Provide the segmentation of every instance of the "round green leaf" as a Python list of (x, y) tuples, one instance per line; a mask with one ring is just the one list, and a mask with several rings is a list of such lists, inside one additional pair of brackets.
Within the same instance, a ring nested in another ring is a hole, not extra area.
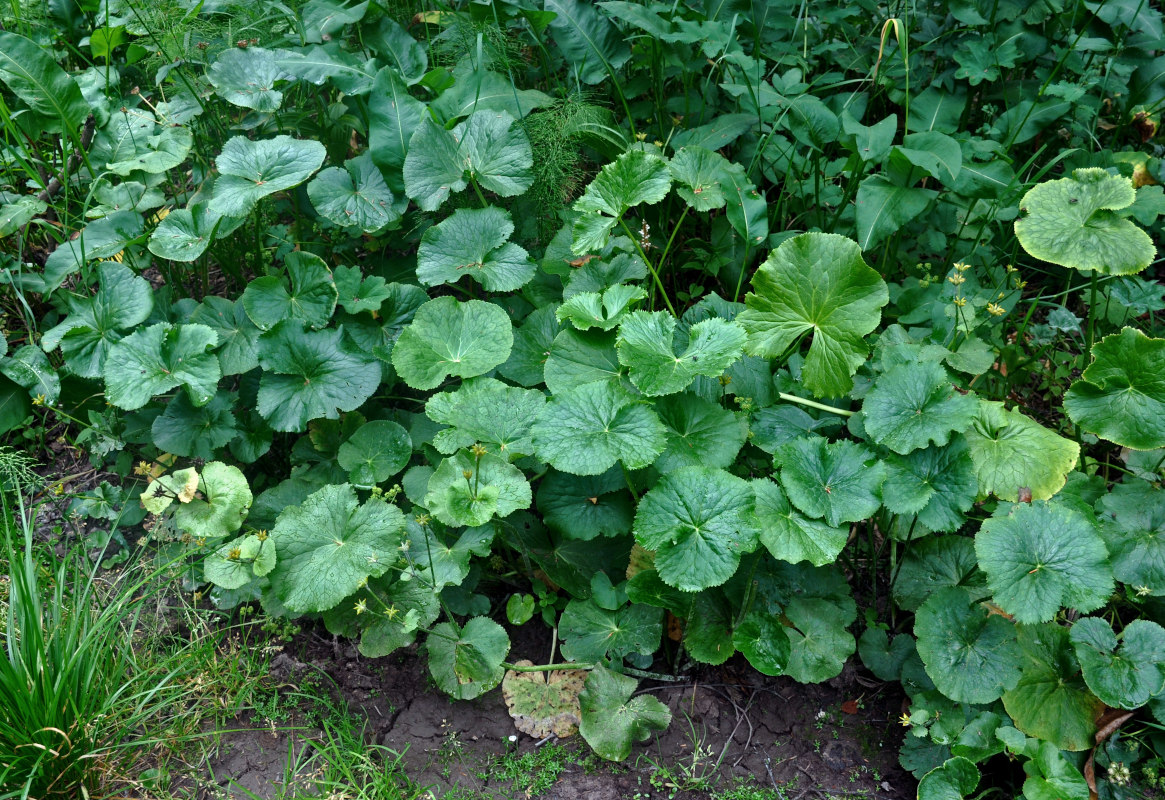
[(607, 471), (620, 459), (631, 470), (649, 466), (664, 449), (666, 438), (665, 429), (654, 411), (625, 390), (609, 383), (590, 383), (554, 397), (542, 410), (531, 431), (537, 455), (561, 471), (579, 475), (597, 475)]
[(732, 633), (733, 646), (745, 655), (751, 665), (761, 673), (773, 676), (782, 675), (789, 664), (791, 653), (791, 644), (784, 625), (780, 622), (779, 618), (764, 611), (758, 612), (754, 611), (748, 614)]
[(903, 515), (916, 515), (918, 524), (926, 531), (954, 531), (964, 523), (966, 513), (972, 506), (977, 496), (978, 484), (972, 460), (965, 438), (956, 435), (948, 445), (917, 450), (905, 456), (891, 454), (886, 460), (886, 480), (882, 486), (882, 497), (884, 506), (893, 513)]
[(775, 558), (793, 563), (806, 560), (818, 567), (835, 561), (848, 540), (850, 532), (848, 525), (832, 526), (820, 520), (809, 519), (792, 507), (781, 488), (771, 480), (755, 479), (752, 483), (755, 495), (756, 514), (760, 529), (760, 541)]
[(1120, 333), (1105, 337), (1092, 348), (1092, 362), (1064, 396), (1064, 407), (1070, 418), (1084, 430), (1121, 445), (1136, 450), (1149, 450), (1165, 446), (1165, 339), (1154, 339), (1131, 327), (1124, 327)]
[(617, 662), (632, 652), (651, 656), (659, 647), (662, 634), (663, 609), (634, 603), (612, 612), (600, 607), (591, 599), (572, 599), (559, 619), (558, 631), (562, 641), (561, 652), (567, 660), (581, 662), (596, 662), (609, 658)]
[(671, 720), (670, 711), (657, 699), (649, 695), (632, 696), (637, 686), (637, 681), (598, 665), (591, 670), (579, 698), (581, 710), (580, 733), (595, 752), (603, 758), (614, 761), (621, 761), (629, 756), (633, 742), (646, 740), (653, 731), (666, 729)]
[(1141, 480), (1116, 485), (1111, 493), (1098, 500), (1097, 509), (1103, 522), (1102, 532), (1110, 553), (1115, 578), (1132, 587), (1135, 592), (1156, 596), (1165, 596), (1165, 491)]
[(696, 591), (723, 584), (736, 572), (741, 556), (755, 549), (759, 533), (754, 512), (755, 500), (750, 483), (723, 470), (703, 467), (685, 467), (665, 475), (641, 500), (635, 517), (634, 530), (637, 541), (646, 549), (656, 551), (655, 566), (663, 580), (670, 585), (685, 591)]
[(277, 557), (274, 544), (265, 536), (262, 540), (258, 535), (252, 534), (228, 542), (209, 555), (203, 565), (205, 580), (225, 589), (238, 589), (250, 582), (254, 577), (261, 577), (271, 572), (275, 565)]
[(321, 171), (307, 186), (307, 193), (317, 212), (326, 219), (339, 226), (369, 233), (377, 231), (401, 217), (393, 194), (368, 152), (366, 152), (358, 157), (345, 161), (343, 168), (333, 167)]
[(497, 623), (485, 617), (472, 617), (458, 630), (450, 623), (440, 623), (431, 630), (427, 642), (430, 671), (439, 689), (458, 700), (472, 699), (497, 686), (504, 676), (503, 662), (510, 649), (510, 641), (504, 629)]
[(1085, 613), (1103, 606), (1113, 591), (1113, 578), (1104, 543), (1091, 521), (1075, 508), (1043, 502), (1016, 505), (1007, 516), (994, 516), (983, 523), (976, 537), (975, 545), (981, 568), (986, 572), (989, 585), (998, 604), (1019, 622), (1031, 623), (1051, 620), (1063, 605)]
[(727, 201), (721, 182), (724, 169), (728, 168), (729, 162), (720, 154), (701, 146), (687, 146), (679, 149), (669, 162), (669, 169), (673, 178), (677, 184), (675, 192), (695, 211), (707, 211), (724, 207)]
[(917, 795), (918, 800), (963, 800), (977, 788), (980, 778), (980, 774), (973, 761), (962, 757), (954, 757), (924, 775), (918, 786)]
[(951, 587), (961, 587), (977, 598), (985, 597), (990, 593), (986, 586), (986, 577), (978, 568), (974, 539), (960, 536), (933, 536), (911, 544), (902, 560), (898, 575), (893, 587), (894, 600), (903, 610), (916, 611), (927, 598), (938, 592)]
[(817, 395), (835, 397), (847, 394), (853, 386), (852, 375), (867, 358), (868, 348), (863, 338), (876, 328), (881, 318), (880, 309), (889, 301), (888, 288), (879, 274), (864, 263), (859, 245), (847, 238), (836, 234), (806, 233), (784, 241), (767, 259), (752, 277), (753, 291), (746, 296), (746, 309), (736, 319), (748, 332), (748, 353), (768, 358), (778, 358), (805, 335), (812, 332), (812, 343), (802, 371), (804, 384)]
[(509, 211), (492, 206), (480, 209), (458, 209), (443, 221), (425, 231), (417, 253), (417, 280), (427, 286), (456, 282), (466, 275), (490, 291), (503, 292), (515, 291), (533, 278), (536, 268), (525, 249), (508, 241), (514, 229)]
[(407, 431), (395, 422), (379, 420), (363, 424), (338, 450), (337, 461), (342, 468), (349, 471), (349, 480), (359, 486), (371, 486), (384, 482), (404, 469), (412, 454), (413, 446)]
[(839, 675), (846, 661), (856, 650), (855, 638), (845, 628), (853, 621), (852, 600), (848, 614), (829, 600), (814, 598), (796, 598), (783, 610), (791, 625), (785, 630), (791, 645), (789, 661), (785, 674), (802, 683), (819, 683)]
[(947, 697), (957, 702), (986, 704), (994, 701), (1018, 682), (1021, 672), (1021, 654), (1016, 639), (1015, 625), (983, 608), (972, 594), (960, 588), (947, 588), (931, 596), (917, 611), (914, 631), (917, 638), (917, 649), (935, 686)]
[(447, 376), (470, 378), (487, 372), (505, 361), (513, 344), (513, 331), (508, 317), (501, 307), (479, 300), (470, 300), (462, 304), (448, 295), (427, 302), (418, 309), (411, 323), (403, 329), (392, 351), (392, 364), (401, 377), (411, 388), (425, 390), (436, 388)]
[(1079, 620), (1071, 627), (1070, 636), (1083, 671), (1085, 681), (1096, 696), (1112, 708), (1137, 709), (1165, 689), (1165, 629), (1156, 623), (1143, 619), (1132, 620), (1122, 631), (1119, 642), (1108, 621), (1098, 617), (1088, 617)]
[(214, 232), (223, 217), (211, 211), (207, 203), (199, 203), (187, 209), (175, 209), (165, 217), (151, 235), (148, 245), (150, 252), (159, 257), (173, 261), (190, 262), (197, 260), (204, 253), (214, 237)]
[(946, 445), (952, 432), (962, 432), (970, 425), (979, 407), (974, 395), (959, 393), (941, 365), (932, 361), (915, 361), (894, 366), (878, 378), (864, 399), (862, 409), (865, 428), (874, 442), (885, 446), (899, 454), (906, 454), (931, 444)]
[(382, 657), (413, 643), (417, 630), (433, 624), (440, 614), (441, 609), (437, 595), (430, 583), (424, 579), (392, 580), (387, 575), (369, 581), (367, 586), (323, 615), (326, 626), (333, 634), (360, 638), (358, 649), (361, 654), (372, 659)]
[(1021, 210), (1028, 212), (1015, 222), (1015, 234), (1028, 254), (1042, 260), (1084, 271), (1094, 271), (1111, 275), (1133, 274), (1146, 268), (1155, 257), (1156, 251), (1150, 236), (1118, 212), (1134, 204), (1136, 195), (1130, 179), (1112, 174), (1101, 168), (1075, 169), (1070, 177), (1037, 184), (1020, 201)]
[(551, 469), (540, 481), (536, 500), (538, 510), (547, 526), (571, 539), (590, 540), (600, 536), (616, 536), (629, 532), (633, 522), (635, 506), (627, 487), (625, 476), (620, 468), (613, 467), (602, 474), (593, 476), (577, 476)]
[(178, 456), (189, 457), (208, 461), (214, 458), (215, 451), (231, 442), (237, 432), (230, 396), (220, 391), (209, 403), (200, 407), (194, 406), (186, 394), (180, 394), (169, 403), (163, 413), (154, 419), (151, 429), (151, 434), (155, 445), (161, 450)]
[(218, 338), (217, 354), (223, 374), (227, 376), (246, 373), (258, 367), (257, 343), (260, 332), (247, 315), (241, 302), (232, 302), (221, 297), (209, 296), (190, 314), (190, 322), (205, 325), (214, 330)]
[(331, 318), (337, 304), (338, 292), (331, 273), (323, 259), (313, 254), (301, 251), (295, 251), (288, 254), (285, 261), (287, 276), (269, 275), (252, 280), (243, 292), (242, 302), (247, 314), (255, 325), (262, 330), (268, 330), (284, 320), (301, 320), (312, 328), (324, 327)]
[(221, 373), (218, 359), (211, 351), (217, 343), (217, 336), (211, 328), (196, 324), (174, 326), (168, 323), (160, 323), (141, 329), (111, 346), (105, 365), (106, 398), (111, 404), (127, 410), (141, 408), (155, 395), (183, 386), (193, 404), (198, 406), (207, 404), (215, 394)]
[(667, 446), (653, 466), (662, 473), (686, 466), (730, 467), (746, 440), (748, 429), (745, 418), (709, 401), (689, 393), (681, 393), (662, 398), (654, 405), (667, 431)]
[(340, 413), (358, 408), (373, 394), (380, 383), (381, 371), (379, 363), (366, 355), (355, 353), (344, 344), (341, 331), (331, 329), (308, 332), (300, 322), (290, 320), (274, 327), (259, 337), (259, 361), (264, 370), (257, 395), (257, 408), (275, 431), (303, 431), (311, 420), (320, 418), (337, 419)]
[(283, 94), (272, 87), (277, 81), (289, 80), (291, 76), (281, 70), (276, 62), (275, 53), (260, 47), (232, 48), (223, 51), (207, 71), (206, 78), (218, 91), (218, 95), (232, 104), (264, 113), (273, 112), (281, 105)]
[(440, 393), (431, 396), (425, 407), (426, 415), (434, 422), (450, 426), (434, 435), (433, 444), (444, 455), (478, 443), (507, 460), (534, 453), (530, 430), (535, 420), (545, 404), (545, 397), (541, 392), (511, 387), (495, 379), (482, 377), (466, 380), (456, 392)]
[(622, 371), (615, 347), (616, 333), (594, 330), (583, 332), (566, 327), (554, 337), (549, 347), (541, 355), (544, 366), (544, 375), (546, 386), (554, 396), (586, 384), (600, 381), (620, 385), (625, 383), (620, 377)]
[(239, 530), (249, 511), (253, 498), (245, 476), (237, 467), (214, 461), (206, 464), (201, 473), (198, 486), (201, 497), (196, 496), (178, 506), (174, 515), (175, 526), (196, 538), (217, 539)]
[(324, 145), (315, 140), (297, 140), (285, 134), (270, 139), (252, 140), (244, 136), (235, 136), (227, 141), (215, 162), (219, 172), (209, 204), (208, 211), (222, 216), (245, 217), (262, 198), (302, 183), (322, 165), (326, 152)]
[(684, 390), (699, 374), (715, 378), (740, 358), (746, 339), (745, 331), (734, 322), (716, 318), (709, 319), (690, 326), (687, 346), (678, 355), (675, 332), (676, 319), (667, 312), (636, 311), (628, 315), (619, 326), (617, 345), (619, 362), (628, 367), (631, 380), (643, 393), (654, 396), (671, 394)]
[(360, 506), (354, 489), (348, 484), (326, 486), (310, 495), (301, 505), (289, 506), (283, 510), (270, 534), (276, 545), (277, 565), (269, 576), (273, 588), (281, 603), (289, 609), (300, 613), (325, 611), (332, 608), (364, 585), (368, 578), (383, 575), (396, 559), (404, 528), (404, 516), (399, 509), (382, 500), (372, 498)]
[(801, 511), (813, 518), (824, 518), (830, 526), (837, 526), (844, 522), (853, 522), (871, 517), (881, 505), (880, 489), (885, 477), (885, 466), (868, 449), (852, 441), (829, 442), (822, 436), (799, 438), (777, 449), (776, 462), (780, 468), (780, 480), (791, 502)]
[(1002, 403), (981, 400), (976, 418), (965, 434), (978, 481), (980, 494), (995, 494), (1000, 500), (1017, 501), (1020, 488), (1030, 489), (1032, 498), (1038, 500), (1049, 499), (1064, 486), (1068, 474), (1076, 464), (1080, 449), (1077, 443), (1059, 436), (1018, 412), (1006, 410)]
[(467, 450), (463, 450), (443, 460), (429, 480), (424, 504), (437, 519), (447, 524), (473, 526), (483, 525), (495, 516), (503, 518), (517, 510), (528, 508), (532, 499), (532, 491), (521, 470), (496, 455), (490, 454), (477, 458)]

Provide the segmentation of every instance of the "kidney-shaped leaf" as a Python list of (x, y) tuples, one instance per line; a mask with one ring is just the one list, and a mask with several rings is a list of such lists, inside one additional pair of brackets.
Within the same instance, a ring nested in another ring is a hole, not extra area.
[(237, 467), (214, 461), (206, 464), (200, 476), (198, 486), (201, 496), (195, 496), (184, 502), (176, 509), (174, 518), (175, 526), (196, 538), (217, 539), (239, 530), (249, 511), (253, 498), (245, 476)]
[(862, 402), (865, 429), (874, 441), (902, 455), (931, 444), (946, 445), (952, 432), (961, 432), (971, 425), (979, 405), (974, 395), (959, 392), (941, 365), (932, 361), (913, 361), (894, 366), (879, 377)]
[(472, 699), (495, 687), (502, 681), (505, 671), (502, 664), (510, 649), (510, 641), (504, 629), (497, 623), (485, 617), (473, 617), (458, 630), (450, 623), (440, 623), (432, 629), (427, 641), (430, 671), (441, 690), (458, 700)]
[(288, 254), (285, 262), (287, 276), (269, 275), (252, 280), (242, 294), (242, 302), (247, 314), (259, 329), (268, 330), (285, 319), (301, 320), (312, 328), (320, 328), (327, 324), (335, 310), (338, 294), (331, 272), (321, 257), (306, 252), (296, 251)]
[(780, 480), (792, 503), (809, 517), (824, 518), (831, 527), (846, 522), (854, 522), (871, 517), (881, 504), (880, 490), (885, 478), (885, 466), (871, 451), (859, 444), (849, 441), (830, 443), (823, 436), (802, 437), (776, 449), (776, 463), (781, 467)]
[(587, 678), (584, 689), (580, 695), (581, 716), (580, 733), (596, 753), (605, 759), (616, 761), (624, 760), (630, 754), (632, 742), (645, 741), (653, 731), (666, 729), (671, 720), (670, 710), (657, 699), (649, 695), (632, 696), (637, 686), (637, 681), (598, 665), (593, 668)]
[(675, 339), (676, 319), (667, 312), (636, 311), (627, 316), (620, 325), (617, 343), (619, 362), (628, 367), (631, 380), (643, 393), (653, 396), (671, 394), (684, 390), (699, 374), (715, 378), (740, 358), (746, 339), (745, 331), (735, 322), (714, 318), (698, 322), (689, 329), (689, 339), (686, 348), (677, 354)]
[(974, 762), (964, 757), (954, 757), (926, 773), (919, 782), (917, 793), (918, 800), (963, 800), (977, 788), (981, 776)]
[(1111, 493), (1101, 498), (1097, 505), (1097, 510), (1106, 524), (1102, 530), (1109, 550), (1116, 579), (1133, 587), (1136, 592), (1156, 596), (1165, 595), (1165, 491), (1140, 480), (1115, 485)]
[(466, 378), (483, 374), (504, 362), (508, 357), (513, 344), (513, 330), (508, 316), (501, 307), (479, 300), (470, 300), (462, 304), (448, 295), (427, 302), (418, 309), (411, 323), (403, 329), (392, 351), (392, 362), (401, 378), (412, 388), (426, 390), (435, 388), (449, 375)]
[(312, 140), (297, 140), (285, 134), (270, 139), (251, 140), (243, 136), (236, 136), (228, 140), (216, 160), (219, 176), (215, 183), (209, 210), (222, 216), (245, 217), (261, 198), (301, 184), (322, 165), (326, 152), (322, 143)]
[(107, 399), (111, 404), (127, 410), (141, 408), (155, 395), (183, 386), (195, 406), (205, 405), (214, 396), (221, 373), (218, 358), (211, 352), (217, 343), (217, 336), (211, 327), (196, 324), (175, 326), (168, 323), (159, 323), (138, 331), (113, 345), (104, 366)]
[(662, 632), (662, 609), (642, 604), (632, 604), (613, 611), (602, 608), (591, 599), (572, 599), (561, 615), (558, 630), (562, 641), (562, 654), (568, 660), (582, 662), (594, 662), (609, 658), (617, 662), (630, 653), (651, 655), (659, 648)]
[(457, 209), (446, 219), (425, 231), (417, 253), (417, 280), (428, 286), (456, 282), (467, 275), (489, 291), (511, 293), (534, 278), (535, 267), (526, 250), (508, 240), (515, 229), (508, 210), (492, 206), (483, 209)]
[(281, 104), (283, 96), (281, 92), (273, 88), (276, 82), (287, 80), (291, 77), (278, 66), (274, 52), (257, 46), (246, 48), (233, 48), (223, 51), (207, 71), (206, 77), (217, 90), (218, 95), (234, 105), (265, 113), (277, 110)]
[(1093, 361), (1064, 396), (1064, 407), (1071, 419), (1084, 430), (1121, 445), (1136, 450), (1149, 450), (1165, 446), (1165, 339), (1150, 338), (1135, 328), (1126, 327), (1119, 333), (1105, 337), (1092, 348)]
[(403, 470), (411, 457), (413, 448), (408, 432), (400, 424), (385, 420), (376, 420), (364, 424), (341, 445), (337, 454), (337, 461), (343, 469), (349, 470), (349, 479), (355, 484), (361, 486), (371, 486), (382, 482)]
[(1020, 488), (1029, 488), (1035, 500), (1050, 498), (1064, 486), (1068, 474), (1076, 464), (1080, 449), (1077, 443), (1060, 436), (1017, 411), (1006, 410), (1001, 402), (980, 400), (977, 416), (971, 426), (964, 433), (975, 469), (981, 495), (994, 494), (1002, 500), (1017, 501)]
[(1165, 689), (1165, 629), (1156, 623), (1145, 619), (1132, 620), (1121, 632), (1119, 642), (1108, 621), (1098, 617), (1087, 617), (1077, 621), (1071, 628), (1070, 637), (1081, 665), (1085, 681), (1096, 696), (1112, 708), (1137, 709)]
[(666, 160), (641, 150), (633, 150), (621, 154), (616, 161), (606, 165), (589, 185), (573, 207), (583, 215), (574, 223), (572, 250), (577, 254), (601, 250), (606, 246), (608, 233), (628, 209), (637, 205), (658, 203), (666, 196), (671, 186), (671, 177)]
[(425, 407), (426, 415), (435, 422), (450, 426), (438, 432), (433, 438), (433, 444), (440, 453), (449, 454), (478, 443), (508, 460), (534, 453), (530, 430), (545, 402), (545, 396), (539, 391), (512, 387), (492, 378), (468, 379), (456, 392), (440, 393), (431, 396)]
[(347, 228), (353, 228), (369, 233), (377, 231), (400, 217), (401, 212), (389, 187), (369, 154), (365, 153), (344, 163), (344, 167), (331, 167), (320, 172), (307, 186), (308, 195), (317, 212), (332, 223)]
[(755, 495), (756, 513), (760, 529), (760, 541), (775, 558), (793, 563), (805, 560), (817, 566), (833, 563), (847, 542), (850, 532), (849, 525), (832, 526), (821, 520), (808, 518), (792, 506), (779, 486), (771, 480), (755, 479), (752, 483)]

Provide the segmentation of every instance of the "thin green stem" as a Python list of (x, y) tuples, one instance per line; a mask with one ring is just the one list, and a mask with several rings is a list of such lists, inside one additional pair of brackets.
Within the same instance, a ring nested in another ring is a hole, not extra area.
[(664, 286), (657, 270), (652, 264), (640, 243), (638, 238), (630, 229), (621, 217), (618, 222), (622, 229), (635, 245), (653, 278), (655, 284), (659, 290), (666, 306), (673, 316), (678, 316)]
[(778, 392), (780, 399), (842, 416), (849, 417), (855, 413), (854, 411), (841, 409), (804, 398), (784, 393)]

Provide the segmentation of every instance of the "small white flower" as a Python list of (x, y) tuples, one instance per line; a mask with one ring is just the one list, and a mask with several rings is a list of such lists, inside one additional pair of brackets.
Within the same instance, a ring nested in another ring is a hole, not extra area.
[(516, 743), (518, 738), (516, 735), (512, 734), (508, 736), (508, 741), (511, 743)]

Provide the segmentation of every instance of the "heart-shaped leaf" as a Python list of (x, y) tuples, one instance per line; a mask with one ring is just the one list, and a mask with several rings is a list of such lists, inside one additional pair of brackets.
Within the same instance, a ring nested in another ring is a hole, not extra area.
[(874, 441), (900, 454), (905, 454), (931, 444), (946, 445), (952, 432), (962, 432), (970, 425), (978, 409), (978, 402), (974, 395), (959, 392), (941, 365), (932, 361), (915, 361), (894, 366), (879, 377), (862, 402), (864, 428)]
[(349, 478), (353, 484), (360, 486), (371, 486), (384, 482), (404, 469), (412, 455), (413, 447), (407, 431), (397, 423), (385, 420), (376, 420), (362, 425), (338, 450), (337, 461), (342, 468), (349, 471)]
[(291, 188), (305, 181), (322, 165), (327, 150), (320, 142), (313, 140), (297, 140), (285, 134), (270, 139), (251, 140), (243, 136), (235, 136), (227, 141), (215, 162), (219, 172), (209, 204), (209, 211), (222, 216), (245, 217), (263, 197)]
[(427, 641), (430, 672), (441, 690), (458, 700), (472, 699), (495, 687), (502, 681), (505, 671), (502, 664), (510, 649), (510, 641), (504, 629), (497, 623), (485, 617), (472, 617), (458, 630), (450, 623), (441, 623), (432, 628)]
[(536, 499), (538, 510), (547, 526), (571, 539), (590, 540), (600, 536), (617, 536), (631, 531), (635, 506), (627, 487), (626, 479), (621, 469), (613, 467), (602, 474), (593, 476), (577, 476), (551, 469), (540, 481)]
[(574, 205), (575, 210), (583, 213), (574, 224), (572, 250), (579, 255), (603, 250), (607, 243), (608, 233), (630, 208), (637, 205), (658, 203), (666, 196), (671, 186), (671, 178), (666, 160), (642, 150), (632, 150), (622, 154), (613, 162), (605, 165)]
[(828, 442), (824, 437), (816, 436), (798, 439), (777, 449), (776, 462), (780, 467), (780, 480), (792, 503), (801, 511), (813, 518), (823, 518), (831, 526), (837, 526), (844, 522), (854, 522), (871, 517), (881, 505), (880, 489), (885, 478), (885, 467), (868, 448), (851, 441)]
[(400, 377), (412, 388), (425, 390), (435, 388), (448, 376), (467, 378), (483, 374), (507, 360), (513, 343), (512, 326), (504, 310), (498, 306), (477, 299), (461, 303), (448, 295), (427, 302), (418, 309), (411, 323), (403, 329), (392, 351), (392, 362)]
[(170, 212), (152, 233), (148, 245), (150, 251), (155, 255), (172, 261), (187, 262), (195, 261), (204, 253), (214, 237), (214, 233), (222, 218), (209, 210), (207, 203), (199, 203), (187, 209), (177, 209)]
[(593, 668), (587, 678), (584, 689), (580, 695), (581, 716), (580, 733), (595, 752), (603, 758), (618, 762), (628, 757), (633, 742), (646, 740), (653, 731), (666, 729), (671, 720), (671, 713), (659, 700), (649, 695), (632, 697), (638, 682), (633, 678), (619, 674), (600, 665)]
[(631, 380), (643, 393), (653, 396), (671, 394), (683, 390), (699, 375), (717, 377), (741, 356), (747, 338), (744, 330), (734, 322), (716, 318), (709, 319), (690, 326), (687, 346), (680, 353), (675, 341), (676, 319), (667, 312), (636, 311), (627, 316), (620, 325), (617, 343), (619, 362), (628, 367)]
[(918, 800), (963, 800), (977, 788), (981, 776), (974, 762), (964, 757), (956, 757), (948, 760), (925, 774), (919, 783), (917, 794)]
[(1076, 622), (1071, 628), (1070, 637), (1081, 665), (1085, 681), (1096, 696), (1112, 708), (1138, 709), (1165, 688), (1165, 629), (1156, 623), (1145, 619), (1132, 620), (1122, 631), (1119, 640), (1107, 620), (1097, 617), (1087, 617)]
[(466, 275), (489, 291), (508, 292), (517, 290), (533, 278), (536, 268), (525, 249), (508, 241), (515, 228), (507, 210), (491, 206), (483, 209), (458, 209), (443, 221), (425, 231), (417, 253), (417, 280), (427, 286), (456, 282)]
[(806, 517), (791, 505), (782, 490), (775, 482), (765, 479), (754, 479), (752, 483), (755, 496), (757, 518), (760, 528), (760, 541), (775, 558), (793, 563), (805, 560), (817, 566), (833, 563), (847, 542), (850, 534), (849, 525), (832, 526), (821, 520)]
[(352, 228), (368, 233), (378, 231), (399, 218), (402, 210), (369, 153), (364, 154), (344, 162), (344, 168), (332, 167), (321, 171), (307, 186), (308, 195), (317, 212), (332, 223), (345, 228)]
[(1165, 446), (1165, 339), (1150, 338), (1140, 331), (1126, 326), (1120, 333), (1105, 337), (1092, 348), (1092, 362), (1064, 396), (1064, 407), (1070, 418), (1084, 430), (1125, 447), (1137, 450), (1149, 450)]
[[(199, 478), (198, 489), (201, 496), (195, 495), (189, 501), (185, 501), (175, 510), (174, 521), (176, 527), (196, 538), (204, 538), (213, 541), (239, 530), (249, 511), (253, 498), (245, 476), (237, 467), (213, 460), (205, 465)], [(177, 497), (182, 502), (182, 493)]]

